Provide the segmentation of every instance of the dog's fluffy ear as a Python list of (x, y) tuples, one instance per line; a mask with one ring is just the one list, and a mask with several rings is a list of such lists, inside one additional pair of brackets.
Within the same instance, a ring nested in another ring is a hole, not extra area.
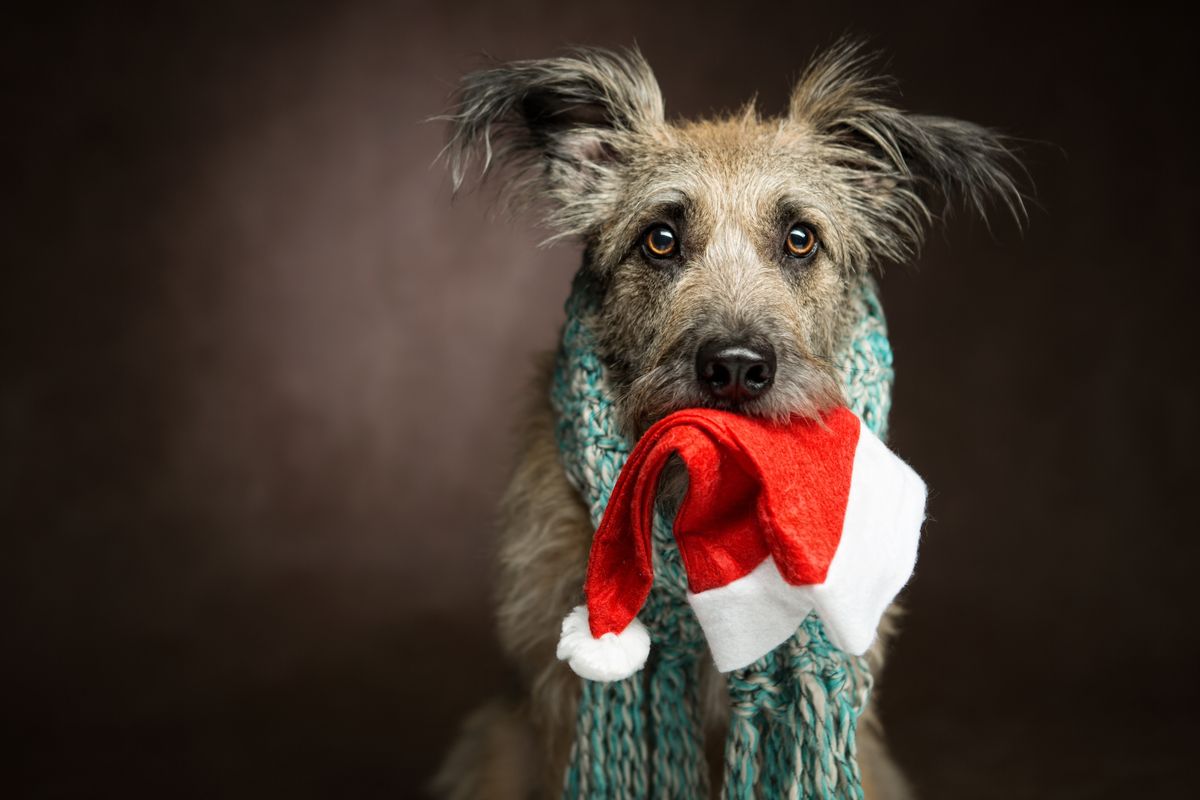
[(616, 174), (635, 141), (663, 123), (664, 113), (660, 89), (648, 64), (637, 50), (577, 49), (564, 57), (512, 62), (466, 75), (459, 86), (456, 108), (446, 117), (452, 127), (446, 153), (455, 190), (460, 189), (472, 164), (478, 162), (481, 177), (498, 161), (514, 169), (518, 180), (506, 187), (506, 194), (517, 201), (548, 200), (549, 223), (562, 235), (586, 232), (600, 217), (605, 203), (616, 203)]
[(882, 259), (902, 262), (919, 250), (937, 205), (947, 209), (957, 199), (986, 221), (989, 207), (1005, 208), (1020, 224), (1026, 218), (1022, 194), (1015, 176), (1022, 169), (1002, 135), (981, 126), (948, 118), (908, 114), (893, 107), (880, 98), (891, 82), (874, 76), (874, 59), (858, 42), (843, 40), (813, 61), (796, 84), (789, 103), (789, 120), (819, 136), (829, 159), (842, 171), (851, 210), (867, 223), (857, 252), (850, 253), (854, 266), (869, 267)]

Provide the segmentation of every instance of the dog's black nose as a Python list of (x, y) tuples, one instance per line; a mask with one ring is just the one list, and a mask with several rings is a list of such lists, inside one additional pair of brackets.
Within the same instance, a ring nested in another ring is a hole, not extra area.
[(725, 340), (712, 340), (702, 345), (697, 352), (696, 363), (697, 377), (702, 386), (718, 399), (736, 401), (750, 399), (760, 396), (769, 389), (773, 381), (776, 364), (775, 350), (767, 343), (732, 342)]

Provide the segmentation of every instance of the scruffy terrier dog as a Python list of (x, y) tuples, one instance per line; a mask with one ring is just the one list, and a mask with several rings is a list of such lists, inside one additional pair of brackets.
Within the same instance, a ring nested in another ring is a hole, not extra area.
[[(774, 418), (812, 416), (843, 401), (834, 358), (854, 325), (854, 290), (885, 262), (904, 262), (915, 254), (936, 208), (956, 197), (980, 213), (994, 200), (1017, 216), (1023, 211), (1009, 149), (996, 134), (975, 124), (900, 111), (880, 99), (884, 87), (857, 45), (839, 44), (814, 60), (798, 81), (783, 117), (762, 119), (753, 105), (725, 118), (691, 122), (666, 120), (659, 86), (640, 53), (585, 49), (560, 58), (508, 63), (463, 78), (447, 150), (456, 190), (482, 151), (482, 170), (502, 162), (519, 178), (508, 194), (545, 205), (548, 223), (558, 236), (577, 237), (584, 244), (583, 277), (600, 301), (595, 331), (622, 425), (633, 438), (666, 413), (688, 407), (715, 407)], [(521, 696), (492, 702), (472, 715), (433, 785), (441, 796), (457, 799), (559, 797), (573, 729), (580, 679), (554, 656), (562, 618), (579, 602), (593, 529), (585, 508), (558, 461), (545, 367), (526, 420), (518, 465), (503, 503), (498, 590), (499, 639), (521, 678)], [(868, 711), (859, 730), (860, 760), (867, 798), (903, 797), (908, 794)], [(726, 718), (722, 680), (710, 680), (706, 718), (722, 740)], [(869, 661), (877, 673), (890, 624), (887, 618)]]

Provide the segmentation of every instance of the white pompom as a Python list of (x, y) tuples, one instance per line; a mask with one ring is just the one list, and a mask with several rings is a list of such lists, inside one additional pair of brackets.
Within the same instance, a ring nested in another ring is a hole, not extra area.
[(649, 653), (650, 638), (646, 627), (636, 618), (620, 633), (607, 632), (598, 638), (591, 635), (586, 606), (576, 606), (564, 619), (559, 643), (557, 649), (557, 658), (567, 661), (574, 672), (585, 679), (603, 682), (610, 682), (630, 677), (644, 666)]

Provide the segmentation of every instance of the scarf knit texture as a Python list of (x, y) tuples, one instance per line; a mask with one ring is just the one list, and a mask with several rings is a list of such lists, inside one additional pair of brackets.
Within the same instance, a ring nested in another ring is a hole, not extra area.
[[(659, 512), (653, 524), (654, 585), (639, 617), (649, 630), (654, 649), (645, 669), (627, 679), (606, 684), (583, 679), (575, 730), (563, 792), (564, 799), (672, 798), (698, 800), (710, 795), (699, 694), (700, 666), (709, 657), (701, 630), (686, 601), (687, 579), (673, 534), (673, 521)], [(736, 800), (760, 797), (826, 800), (863, 797), (856, 757), (855, 728), (869, 697), (872, 680), (865, 658), (852, 656), (832, 646), (817, 616), (809, 615), (791, 639), (755, 663), (726, 675), (732, 716), (726, 738), (721, 797)], [(594, 526), (598, 526), (621, 469), (633, 446), (618, 430), (604, 368), (596, 352), (589, 320), (594, 311), (585, 283), (578, 279), (570, 298), (551, 391), (559, 453), (569, 479), (587, 503)], [(884, 318), (873, 284), (867, 280), (853, 299), (859, 319), (838, 359), (846, 403), (878, 437), (884, 440), (894, 374)]]

